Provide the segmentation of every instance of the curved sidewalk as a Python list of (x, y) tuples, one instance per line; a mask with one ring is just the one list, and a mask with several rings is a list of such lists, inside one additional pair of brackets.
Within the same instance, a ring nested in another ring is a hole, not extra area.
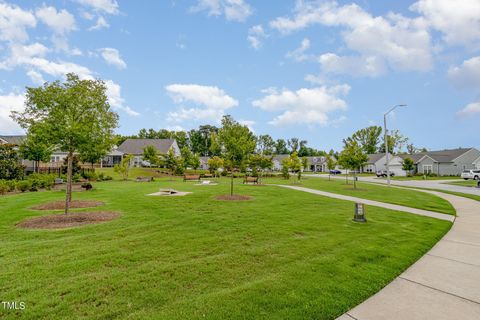
[(278, 186), (291, 189), (310, 193), (328, 197), (343, 200), (355, 202), (360, 202), (369, 205), (393, 210), (406, 212), (419, 215), (432, 217), (438, 219), (445, 220), (453, 222), (456, 218), (452, 215), (444, 214), (441, 213), (423, 210), (409, 207), (370, 200), (328, 192), (303, 187), (286, 185), (276, 185)]
[[(421, 190), (442, 197), (451, 203), (457, 211), (457, 216), (451, 229), (432, 249), (389, 284), (373, 296), (340, 317), (336, 320), (424, 320), (480, 319), (480, 202), (465, 198), (433, 191)], [(293, 189), (310, 192), (311, 189), (294, 187)], [(310, 193), (328, 195), (315, 192)], [(360, 199), (363, 203), (367, 200)]]

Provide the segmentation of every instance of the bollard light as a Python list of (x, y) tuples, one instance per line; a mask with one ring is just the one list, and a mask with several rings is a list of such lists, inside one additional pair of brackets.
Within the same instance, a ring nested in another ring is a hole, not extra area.
[(355, 203), (355, 211), (353, 221), (358, 222), (363, 222), (361, 223), (367, 222), (366, 216), (365, 213), (365, 205), (362, 203)]

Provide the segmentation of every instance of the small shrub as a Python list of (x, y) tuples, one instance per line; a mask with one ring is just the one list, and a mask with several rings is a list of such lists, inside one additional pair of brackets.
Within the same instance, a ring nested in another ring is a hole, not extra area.
[(82, 177), (90, 181), (94, 181), (98, 179), (96, 173), (92, 171), (84, 171), (82, 175)]
[(16, 181), (14, 180), (8, 180), (7, 179), (6, 184), (8, 188), (8, 192), (14, 192), (16, 188)]
[(0, 180), (0, 194), (2, 195), (8, 192), (8, 188), (9, 189), (6, 181), (4, 180)]
[(108, 175), (107, 175), (103, 177), (104, 182), (105, 181), (109, 181), (114, 179), (110, 176)]
[(97, 177), (97, 181), (101, 181), (106, 180), (105, 178), (105, 174), (102, 172), (98, 174)]
[(16, 188), (23, 193), (30, 189), (31, 189), (32, 185), (30, 181), (28, 180), (21, 180), (17, 182)]
[(84, 183), (80, 186), (83, 188), (87, 191), (91, 190), (93, 187), (91, 183), (87, 182), (88, 183)]
[(82, 178), (82, 176), (78, 173), (77, 173), (73, 175), (72, 178), (73, 182), (79, 182)]

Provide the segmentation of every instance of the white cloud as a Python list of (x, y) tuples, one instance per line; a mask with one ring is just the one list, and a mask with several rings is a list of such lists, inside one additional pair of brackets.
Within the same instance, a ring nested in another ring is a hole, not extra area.
[(76, 29), (76, 25), (74, 16), (64, 9), (59, 11), (54, 7), (48, 7), (44, 6), (37, 9), (36, 14), (37, 18), (58, 34), (65, 34), (72, 31)]
[(285, 89), (273, 92), (270, 88), (270, 93), (261, 99), (253, 101), (252, 105), (266, 111), (279, 112), (283, 112), (268, 123), (277, 126), (282, 126), (294, 124), (325, 125), (329, 125), (329, 118), (328, 114), (340, 110), (346, 110), (347, 106), (346, 102), (337, 96), (342, 96), (347, 95), (350, 89), (349, 85), (340, 85), (331, 87), (303, 88), (296, 91)]
[(113, 0), (77, 0), (75, 1), (79, 3), (94, 10), (95, 11), (113, 15), (119, 14), (119, 7), (117, 1)]
[(250, 28), (249, 27), (247, 39), (253, 49), (259, 49), (262, 45), (262, 40), (268, 36), (265, 32), (263, 26), (261, 25), (256, 25)]
[(480, 56), (478, 56), (470, 59), (466, 60), (459, 66), (451, 67), (448, 72), (448, 77), (457, 87), (462, 88), (470, 88), (479, 89), (480, 77)]
[(480, 114), (480, 102), (474, 102), (476, 103), (471, 103), (464, 107), (464, 108), (457, 112), (457, 115), (460, 117), (466, 117), (473, 116), (479, 114)]
[[(378, 65), (385, 63), (391, 68), (397, 70), (407, 70), (424, 71), (429, 70), (432, 66), (431, 41), (426, 21), (422, 18), (410, 19), (397, 14), (390, 14), (385, 17), (380, 16), (374, 17), (356, 4), (352, 4), (341, 6), (335, 1), (307, 1), (297, 0), (293, 18), (280, 17), (270, 22), (270, 26), (284, 34), (294, 32), (316, 24), (332, 27), (339, 27), (343, 30), (341, 34), (347, 48), (358, 54), (357, 59), (361, 61), (373, 60)], [(341, 62), (347, 63), (351, 61), (352, 57), (348, 56)], [(346, 70), (347, 68), (340, 68), (336, 71)], [(378, 72), (375, 67), (372, 72)]]
[(0, 40), (9, 41), (15, 42), (18, 41), (22, 42), (28, 40), (27, 28), (32, 28), (36, 26), (36, 21), (35, 17), (31, 12), (24, 10), (19, 7), (15, 5), (11, 5), (6, 3), (0, 2)]
[(238, 122), (242, 125), (246, 126), (251, 132), (255, 133), (255, 131), (253, 127), (256, 123), (255, 121), (251, 120), (239, 120)]
[(135, 111), (127, 105), (124, 99), (121, 95), (121, 86), (111, 80), (107, 80), (106, 79), (105, 84), (107, 88), (107, 93), (108, 99), (110, 104), (114, 109), (121, 110), (132, 116), (136, 117), (140, 115), (141, 114)]
[(15, 134), (22, 133), (22, 130), (19, 125), (14, 122), (10, 117), (11, 111), (22, 111), (24, 108), (25, 97), (24, 94), (19, 94), (11, 93), (7, 95), (0, 95), (0, 134)]
[(295, 61), (300, 62), (308, 60), (314, 58), (312, 55), (309, 55), (305, 53), (310, 47), (310, 41), (308, 38), (304, 38), (301, 43), (300, 47), (296, 49), (293, 51), (287, 53), (286, 56), (288, 58), (294, 59)]
[(444, 39), (447, 44), (454, 45), (464, 45), (469, 46), (473, 44), (480, 44), (480, 1), (476, 0), (464, 0), (460, 1), (444, 0), (420, 0), (412, 5), (410, 9), (420, 13), (424, 16), (430, 26), (440, 31), (444, 34)]
[[(178, 111), (168, 113), (168, 121), (175, 122), (182, 122), (188, 120), (206, 120), (219, 121), (227, 109), (238, 106), (238, 101), (225, 93), (224, 90), (214, 86), (205, 86), (194, 84), (173, 84), (165, 87), (167, 92), (176, 104), (181, 105)], [(185, 103), (191, 103), (197, 107), (187, 108), (182, 105)]]
[(30, 78), (34, 84), (39, 85), (43, 85), (45, 81), (42, 75), (38, 72), (34, 70), (29, 70), (27, 73), (27, 74)]
[(88, 29), (89, 31), (98, 30), (105, 28), (109, 28), (110, 26), (106, 20), (103, 16), (99, 16), (96, 22), (96, 24)]
[(237, 21), (242, 22), (246, 20), (253, 12), (251, 6), (243, 0), (198, 0), (197, 4), (189, 9), (193, 12), (207, 11), (209, 16), (218, 16), (225, 15), (225, 18), (230, 21)]
[(121, 57), (118, 50), (113, 48), (101, 48), (100, 51), (103, 58), (108, 64), (113, 65), (120, 69), (124, 69), (128, 66), (127, 65), (123, 59)]
[(384, 60), (379, 58), (378, 56), (368, 56), (364, 57), (354, 56), (339, 56), (333, 53), (326, 53), (318, 57), (318, 62), (320, 63), (322, 70), (327, 73), (340, 74), (348, 74), (356, 76), (369, 76), (373, 77), (381, 75), (385, 73), (387, 69)]

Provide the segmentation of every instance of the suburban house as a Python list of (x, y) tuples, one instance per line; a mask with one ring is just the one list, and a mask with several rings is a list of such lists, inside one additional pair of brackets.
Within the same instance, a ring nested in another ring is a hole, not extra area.
[(144, 149), (148, 146), (152, 146), (161, 154), (167, 154), (171, 148), (176, 156), (181, 156), (180, 150), (177, 143), (175, 139), (126, 139), (115, 151), (115, 155), (107, 156), (106, 163), (115, 163), (115, 156), (118, 162), (118, 156), (129, 155), (133, 155), (133, 159), (132, 166), (138, 167), (144, 165), (149, 165), (143, 158)]
[[(309, 156), (307, 157), (306, 157), (308, 161), (308, 171), (317, 172), (326, 172), (328, 171), (326, 158), (325, 156)], [(289, 154), (283, 154), (281, 155), (274, 155), (272, 160), (273, 164), (272, 170), (277, 171), (278, 171), (282, 169), (282, 160), (290, 156)]]
[[(386, 153), (377, 153), (375, 154), (368, 154), (369, 159), (366, 164), (362, 169), (361, 172), (366, 173), (374, 173), (378, 171), (386, 171)], [(402, 169), (403, 165), (403, 158), (395, 155), (389, 154), (389, 171), (398, 176), (405, 176), (406, 172)]]
[[(22, 143), (26, 136), (24, 135), (2, 135), (4, 136), (0, 136), (0, 145), (3, 144), (7, 144), (14, 145), (14, 149), (18, 150), (19, 145), (22, 144)], [(33, 171), (35, 165), (33, 161), (22, 159), (19, 161), (21, 165), (24, 165), (28, 172), (28, 170)]]
[(459, 176), (463, 170), (480, 168), (480, 151), (475, 148), (457, 148), (459, 149), (454, 149), (434, 151), (412, 154), (413, 155), (403, 154), (398, 156), (405, 158), (409, 157), (414, 161), (416, 173), (425, 174), (435, 174), (441, 176)]

